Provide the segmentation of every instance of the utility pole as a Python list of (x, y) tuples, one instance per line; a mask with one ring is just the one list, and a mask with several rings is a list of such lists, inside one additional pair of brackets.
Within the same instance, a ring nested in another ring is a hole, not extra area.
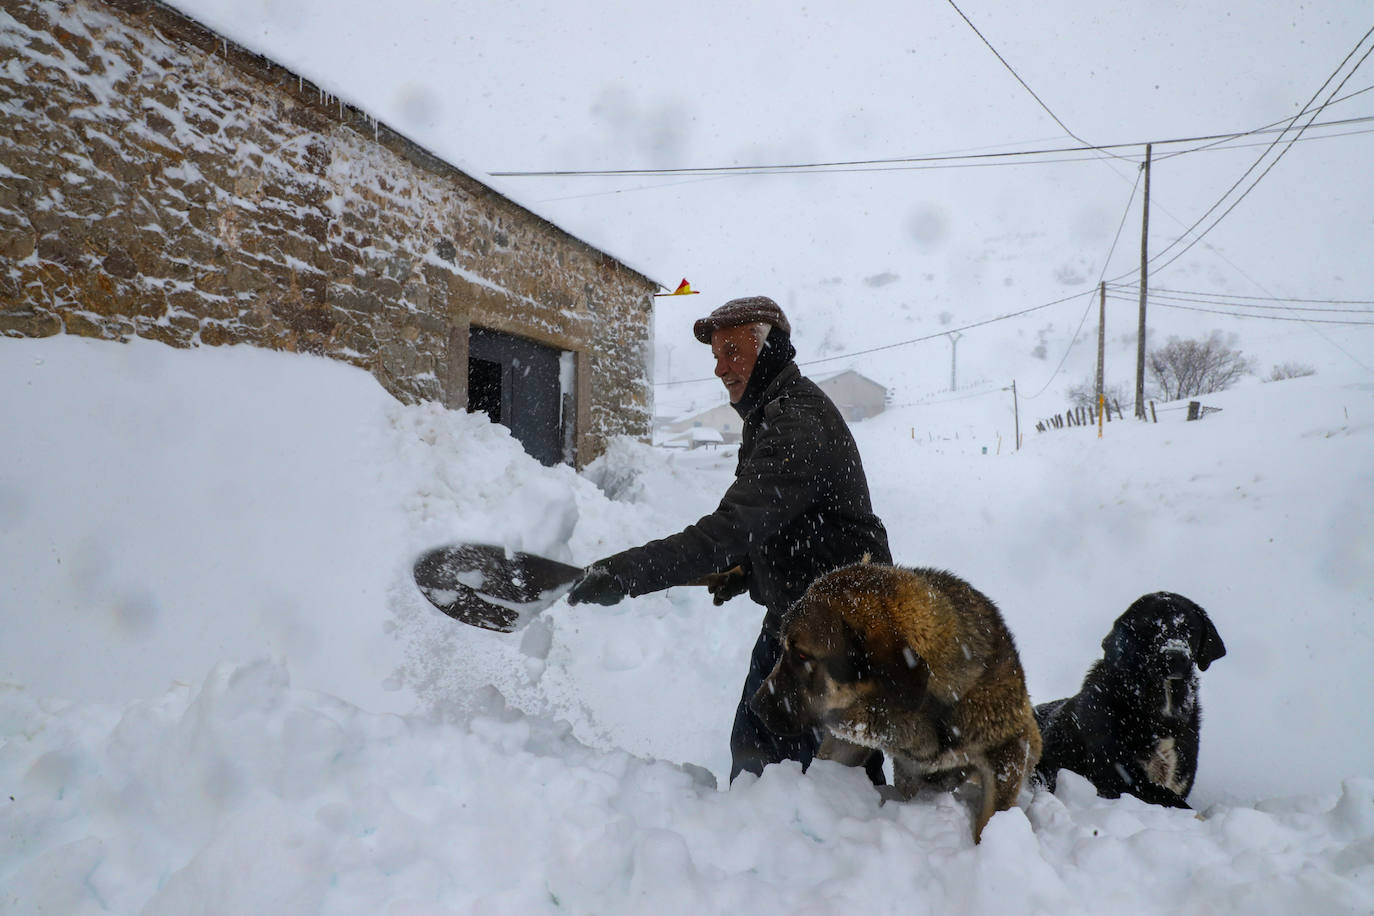
[(1019, 405), (1017, 397), (1015, 380), (1013, 379), (1011, 386), (1011, 390), (1013, 395), (1014, 411), (1016, 448), (1019, 451), (1021, 440), (1019, 432)]
[(963, 335), (958, 332), (949, 332), (949, 336), (952, 344), (951, 359), (951, 391), (957, 390), (957, 342)]
[(1137, 362), (1135, 401), (1135, 416), (1140, 419), (1145, 419), (1144, 384), (1146, 338), (1147, 269), (1148, 257), (1148, 236), (1150, 189), (1150, 171), (1152, 144), (1147, 143), (1145, 148), (1143, 209), (1141, 253)]
[(1096, 396), (1098, 411), (1099, 439), (1103, 434), (1103, 410), (1105, 402), (1104, 387), (1105, 320), (1105, 282), (1100, 282), (1099, 325), (1096, 380)]

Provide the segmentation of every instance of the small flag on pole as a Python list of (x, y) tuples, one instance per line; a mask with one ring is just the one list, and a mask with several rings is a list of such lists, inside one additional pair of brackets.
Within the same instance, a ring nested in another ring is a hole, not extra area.
[(659, 293), (654, 296), (659, 297), (698, 294), (698, 291), (691, 288), (686, 278), (684, 278), (675, 290), (670, 293)]

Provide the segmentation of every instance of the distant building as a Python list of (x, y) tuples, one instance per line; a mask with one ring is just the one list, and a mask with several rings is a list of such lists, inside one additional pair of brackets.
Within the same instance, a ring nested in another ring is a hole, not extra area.
[(812, 376), (814, 382), (832, 399), (847, 421), (854, 422), (870, 418), (882, 412), (886, 407), (887, 390), (884, 386), (852, 369), (848, 369), (828, 375)]
[[(851, 368), (831, 374), (811, 377), (831, 399), (848, 422), (856, 422), (876, 415), (885, 409), (888, 389)], [(724, 444), (739, 443), (742, 433), (742, 420), (729, 403), (723, 403), (708, 409), (689, 413), (658, 425), (658, 439), (665, 444), (683, 444), (683, 437), (688, 436), (695, 430), (715, 430)]]
[(676, 434), (669, 438), (664, 440), (661, 444), (668, 447), (694, 449), (704, 447), (717, 447), (725, 443), (722, 434), (713, 427), (705, 426), (691, 428)]
[(739, 442), (742, 434), (742, 420), (731, 405), (727, 402), (703, 411), (689, 413), (661, 425), (658, 430), (658, 439), (665, 444), (679, 440), (691, 442), (690, 436), (696, 431), (709, 430), (719, 437), (718, 443), (731, 444)]

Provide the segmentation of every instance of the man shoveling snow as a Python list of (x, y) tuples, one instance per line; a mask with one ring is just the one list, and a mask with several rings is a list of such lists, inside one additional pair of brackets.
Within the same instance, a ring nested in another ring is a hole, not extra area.
[[(743, 770), (759, 774), (765, 765), (791, 759), (808, 766), (820, 743), (812, 732), (789, 738), (771, 732), (747, 705), (780, 656), (779, 625), (783, 614), (822, 573), (868, 558), (877, 562), (892, 562), (886, 531), (874, 512), (859, 452), (845, 421), (832, 401), (795, 365), (790, 323), (778, 305), (766, 296), (732, 299), (695, 323), (694, 336), (711, 347), (719, 376), (744, 424), (735, 477), (716, 510), (676, 534), (603, 558), (590, 565), (568, 594), (569, 603), (615, 604), (626, 598), (706, 579), (717, 605), (747, 591), (766, 611), (735, 717), (731, 738), (731, 781)], [(881, 752), (874, 752), (864, 767), (875, 784), (883, 783)]]

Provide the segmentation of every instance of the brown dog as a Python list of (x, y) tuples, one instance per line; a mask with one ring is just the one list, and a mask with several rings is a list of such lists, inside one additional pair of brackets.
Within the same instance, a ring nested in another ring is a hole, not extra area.
[(1041, 741), (1014, 642), (993, 602), (965, 582), (948, 572), (861, 563), (831, 572), (815, 582), (782, 621), (783, 656), (750, 702), (770, 730), (792, 736), (809, 727), (826, 733), (818, 756), (854, 764), (876, 747), (892, 757), (897, 792), (908, 799), (924, 788), (952, 789), (971, 778), (982, 789), (981, 805), (975, 810), (973, 832), (975, 844), (993, 813), (1011, 807), (1041, 753)]

